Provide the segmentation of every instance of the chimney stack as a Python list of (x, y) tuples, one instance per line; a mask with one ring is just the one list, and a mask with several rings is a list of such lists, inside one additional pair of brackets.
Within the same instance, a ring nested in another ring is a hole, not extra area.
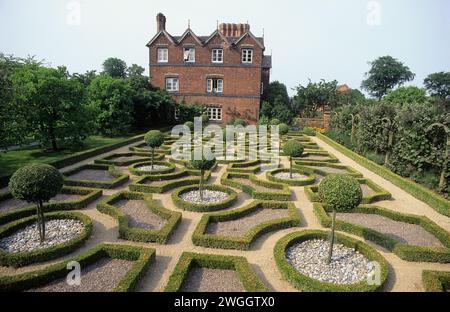
[(158, 33), (166, 29), (166, 17), (161, 13), (159, 13), (156, 18), (157, 22), (157, 31)]
[(223, 23), (219, 25), (219, 31), (226, 37), (240, 37), (245, 33), (250, 30), (250, 25), (248, 24), (237, 24), (227, 23)]

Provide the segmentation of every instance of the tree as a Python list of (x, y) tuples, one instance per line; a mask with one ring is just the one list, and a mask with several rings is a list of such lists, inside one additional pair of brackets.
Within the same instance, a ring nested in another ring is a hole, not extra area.
[(154, 166), (154, 154), (155, 148), (157, 148), (161, 146), (164, 142), (164, 135), (158, 130), (152, 130), (148, 132), (147, 132), (144, 138), (145, 143), (152, 149), (151, 169), (153, 170)]
[(192, 154), (191, 165), (194, 169), (200, 170), (199, 192), (200, 198), (202, 201), (203, 199), (203, 186), (204, 174), (205, 170), (209, 170), (215, 165), (216, 161), (215, 157), (213, 154), (209, 154), (205, 155), (206, 154), (202, 153), (202, 158), (200, 159), (195, 159), (194, 154)]
[(145, 71), (146, 70), (142, 67), (136, 64), (132, 64), (131, 66), (127, 68), (127, 76), (130, 78), (136, 78), (143, 77), (143, 74)]
[(324, 80), (319, 81), (321, 82), (315, 83), (309, 81), (308, 85), (304, 86), (300, 85), (296, 87), (297, 94), (294, 97), (293, 101), (294, 111), (296, 114), (300, 114), (307, 117), (314, 117), (319, 110), (323, 110), (326, 106), (332, 108), (336, 105), (338, 93), (337, 92), (337, 86), (338, 82), (336, 80), (328, 82)]
[(363, 81), (361, 87), (372, 95), (380, 100), (388, 91), (393, 90), (396, 86), (400, 86), (406, 82), (413, 80), (415, 76), (415, 74), (411, 72), (409, 68), (399, 61), (390, 56), (383, 56), (369, 63), (371, 65), (371, 69), (366, 74), (366, 80)]
[(292, 165), (292, 157), (301, 157), (304, 151), (304, 149), (303, 145), (299, 142), (295, 140), (289, 140), (291, 141), (286, 142), (283, 147), (283, 153), (288, 156), (289, 156), (290, 166), (290, 177), (292, 180), (292, 172), (293, 174)]
[(63, 186), (63, 176), (57, 169), (49, 165), (43, 164), (32, 164), (18, 169), (12, 176), (9, 182), (9, 189), (14, 197), (20, 200), (24, 200), (28, 202), (36, 204), (36, 211), (37, 225), (39, 232), (40, 240), (41, 244), (45, 241), (45, 220), (43, 208), (43, 203), (48, 201), (59, 193)]
[(288, 124), (282, 123), (278, 125), (279, 129), (279, 134), (282, 135), (286, 135), (289, 131), (289, 126), (287, 125)]
[(424, 80), (424, 84), (426, 88), (431, 96), (436, 97), (442, 100), (450, 100), (450, 72), (439, 72), (431, 74)]
[(286, 123), (290, 123), (294, 117), (294, 113), (292, 109), (290, 97), (289, 97), (286, 86), (284, 84), (277, 81), (273, 81), (275, 82), (270, 83), (265, 93), (261, 107), (260, 116), (265, 116), (271, 118), (276, 118)]
[(188, 121), (183, 124), (188, 127), (191, 132), (194, 130), (194, 123), (192, 121)]
[(114, 78), (125, 78), (127, 73), (127, 67), (126, 62), (118, 58), (114, 58), (113, 57), (106, 59), (103, 64), (103, 73), (110, 76)]
[(324, 205), (328, 208), (332, 209), (333, 213), (332, 220), (332, 230), (330, 240), (330, 246), (328, 260), (328, 264), (331, 263), (335, 233), (335, 226), (336, 212), (342, 212), (349, 211), (357, 207), (361, 203), (362, 197), (362, 192), (359, 181), (351, 176), (343, 174), (330, 174), (323, 179), (319, 185), (319, 196)]
[(248, 124), (247, 123), (245, 120), (241, 119), (235, 119), (233, 123), (234, 126), (240, 126), (244, 127)]
[(389, 91), (387, 95), (383, 99), (386, 103), (398, 106), (401, 106), (407, 104), (412, 104), (414, 103), (423, 104), (427, 102), (427, 98), (425, 89), (420, 88), (413, 86), (406, 87), (400, 87), (393, 91)]
[(263, 100), (269, 103), (275, 104), (275, 99), (277, 99), (278, 98), (281, 103), (285, 106), (289, 106), (290, 98), (288, 94), (286, 86), (278, 81), (274, 81), (269, 84), (265, 93), (265, 97)]
[(350, 89), (346, 92), (342, 92), (340, 93), (338, 92), (336, 96), (336, 102), (334, 106), (334, 108), (347, 105), (354, 106), (365, 103), (366, 99), (363, 93), (357, 89)]

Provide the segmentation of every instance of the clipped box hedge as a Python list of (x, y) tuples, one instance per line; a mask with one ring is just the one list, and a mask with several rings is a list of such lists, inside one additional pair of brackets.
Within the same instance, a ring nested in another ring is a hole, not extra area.
[(292, 172), (295, 173), (301, 174), (306, 176), (306, 178), (304, 179), (281, 179), (274, 176), (278, 173), (285, 172), (290, 172), (290, 170), (288, 169), (280, 168), (282, 169), (278, 169), (271, 171), (266, 172), (266, 176), (267, 180), (274, 182), (287, 184), (291, 186), (301, 186), (310, 185), (315, 183), (316, 177), (314, 173), (311, 170), (299, 168), (293, 168)]
[(295, 165), (292, 167), (297, 168), (303, 168), (309, 170), (322, 176), (327, 176), (325, 175), (333, 174), (331, 173), (326, 171), (325, 168), (331, 168), (343, 170), (342, 174), (346, 174), (352, 176), (356, 178), (362, 178), (363, 176), (361, 173), (351, 167), (335, 163), (323, 163), (317, 162), (317, 163), (306, 165)]
[[(65, 177), (64, 184), (70, 186), (92, 187), (97, 188), (111, 189), (119, 186), (125, 183), (129, 180), (129, 176), (116, 169), (115, 167), (110, 165), (91, 164), (87, 164), (75, 168), (65, 172), (63, 174)], [(96, 170), (107, 170), (114, 178), (113, 180), (103, 181), (89, 180), (85, 180), (71, 179), (70, 176), (87, 169)]]
[[(88, 188), (72, 187), (64, 186), (61, 191), (62, 194), (68, 194), (81, 195), (83, 198), (76, 200), (44, 203), (43, 208), (45, 212), (60, 211), (82, 209), (102, 196), (102, 190), (98, 189)], [(30, 204), (29, 206), (15, 209), (12, 211), (0, 213), (0, 225), (36, 214), (36, 204)], [(12, 194), (8, 192), (0, 195), (0, 202), (3, 200), (7, 200), (13, 198)]]
[(176, 206), (181, 209), (189, 211), (198, 212), (207, 212), (220, 210), (228, 208), (232, 206), (237, 200), (237, 193), (233, 190), (229, 188), (223, 186), (217, 185), (208, 185), (206, 184), (202, 186), (204, 190), (208, 190), (219, 191), (227, 193), (229, 196), (228, 198), (222, 201), (213, 203), (205, 204), (198, 204), (189, 202), (182, 199), (180, 197), (181, 194), (191, 191), (198, 190), (198, 186), (193, 186), (191, 185), (179, 188), (173, 191), (171, 195), (173, 201)]
[(103, 243), (84, 253), (71, 259), (47, 267), (39, 270), (11, 276), (6, 276), (0, 277), (0, 291), (23, 291), (44, 286), (56, 280), (65, 278), (70, 271), (67, 268), (68, 263), (75, 261), (81, 264), (82, 269), (106, 257), (125, 260), (134, 262), (131, 268), (114, 288), (114, 292), (126, 292), (134, 290), (137, 283), (145, 273), (150, 264), (155, 260), (155, 250), (150, 248), (131, 246), (120, 244), (107, 244)]
[[(281, 229), (298, 226), (300, 223), (300, 216), (294, 204), (287, 202), (263, 201), (255, 201), (250, 204), (242, 208), (220, 213), (206, 214), (202, 217), (195, 230), (192, 236), (192, 240), (195, 245), (213, 248), (229, 249), (248, 250), (252, 242), (262, 235), (269, 232)], [(260, 209), (288, 209), (288, 217), (275, 219), (263, 222), (253, 227), (243, 236), (226, 236), (215, 234), (210, 234), (206, 233), (208, 224), (213, 223), (223, 222), (240, 219)]]
[(204, 268), (216, 269), (233, 270), (235, 271), (245, 290), (251, 292), (263, 292), (268, 291), (267, 287), (259, 279), (252, 269), (250, 265), (244, 257), (220, 255), (203, 254), (188, 252), (183, 252), (169, 279), (164, 291), (169, 292), (177, 292), (181, 290), (184, 282), (191, 268), (195, 265)]
[[(101, 212), (109, 215), (118, 221), (119, 229), (119, 238), (140, 242), (154, 242), (162, 244), (165, 244), (173, 232), (181, 221), (181, 213), (169, 210), (160, 206), (154, 201), (152, 199), (151, 195), (134, 192), (123, 191), (113, 195), (106, 200), (97, 205), (97, 209)], [(113, 205), (121, 200), (143, 200), (148, 210), (157, 215), (166, 221), (166, 223), (160, 230), (155, 230), (131, 227), (129, 225), (127, 216), (117, 207)]]
[[(45, 214), (45, 220), (60, 219), (74, 219), (84, 224), (84, 229), (79, 235), (67, 241), (57, 245), (36, 250), (29, 252), (10, 253), (0, 248), (0, 265), (16, 267), (21, 267), (32, 263), (41, 262), (54, 259), (63, 256), (72, 252), (81, 246), (91, 235), (93, 226), (91, 219), (87, 216), (78, 212), (55, 212)], [(36, 216), (32, 216), (11, 222), (0, 227), (0, 239), (8, 236), (23, 228), (36, 222)]]
[(424, 270), (422, 274), (422, 278), (423, 284), (425, 291), (430, 292), (448, 292), (450, 289), (450, 272), (438, 271), (432, 271)]
[[(246, 173), (233, 173), (227, 172), (222, 175), (221, 180), (221, 184), (229, 186), (240, 189), (246, 193), (250, 195), (255, 199), (266, 200), (289, 201), (291, 198), (291, 193), (288, 186), (286, 184), (271, 182), (263, 180), (258, 179), (254, 174)], [(235, 178), (239, 178), (247, 180), (253, 184), (273, 189), (273, 192), (264, 192), (258, 191), (253, 187), (249, 185), (244, 184), (234, 180)]]
[[(427, 217), (400, 213), (380, 207), (369, 205), (362, 205), (351, 211), (354, 213), (375, 214), (389, 218), (396, 221), (419, 225), (425, 230), (437, 238), (445, 247), (436, 247), (416, 246), (402, 243), (395, 239), (387, 235), (372, 229), (348, 222), (340, 220), (336, 220), (336, 229), (362, 237), (379, 245), (394, 253), (400, 258), (407, 261), (418, 262), (429, 262), (450, 263), (450, 233), (445, 230), (429, 219)], [(328, 214), (329, 211), (320, 203), (313, 203), (314, 212), (323, 227), (331, 227), (331, 218)]]
[(147, 175), (156, 175), (163, 174), (172, 173), (175, 171), (176, 167), (173, 163), (162, 161), (154, 161), (154, 165), (166, 166), (167, 168), (163, 169), (153, 170), (140, 170), (137, 168), (145, 166), (151, 166), (151, 161), (147, 161), (143, 162), (135, 163), (128, 168), (131, 173), (138, 176)]
[(362, 281), (358, 283), (346, 285), (324, 282), (311, 278), (295, 269), (286, 259), (286, 250), (292, 246), (310, 240), (320, 239), (325, 240), (329, 240), (329, 232), (317, 230), (306, 230), (304, 231), (291, 233), (279, 240), (274, 247), (274, 255), (275, 261), (280, 271), (285, 279), (298, 289), (302, 291), (323, 292), (368, 292), (380, 290), (386, 281), (389, 271), (387, 262), (376, 250), (365, 243), (361, 241), (336, 233), (336, 242), (347, 247), (353, 248), (371, 261), (375, 261), (380, 264), (381, 274), (380, 285), (371, 285), (366, 281)]
[[(119, 166), (128, 166), (138, 162), (151, 161), (151, 153), (137, 152), (131, 152), (129, 153), (117, 153), (101, 158), (95, 160), (94, 163), (99, 164), (103, 164)], [(157, 160), (161, 160), (166, 156), (163, 154), (155, 154), (154, 159)], [(126, 157), (131, 159), (125, 160), (115, 160), (122, 157)]]
[[(190, 163), (191, 162), (181, 159), (169, 158), (169, 162), (176, 164), (183, 165), (186, 169), (187, 171), (190, 175), (199, 176), (201, 175), (201, 170), (194, 169)], [(204, 170), (205, 176), (207, 175), (210, 176), (211, 172), (212, 172), (216, 170), (218, 166), (218, 162), (216, 161), (213, 166), (210, 170)]]
[[(319, 163), (326, 163), (324, 164), (333, 163), (337, 163), (339, 162), (338, 158), (326, 151), (318, 151), (316, 152), (307, 152), (302, 155), (302, 157), (299, 157), (293, 158), (295, 164), (298, 165), (313, 165)], [(305, 158), (312, 155), (320, 156), (324, 156), (328, 157), (324, 159), (311, 159)]]
[[(200, 180), (199, 177), (194, 177), (190, 176), (188, 170), (181, 170), (181, 171), (174, 173), (155, 175), (146, 175), (141, 177), (129, 184), (129, 189), (134, 192), (153, 193), (164, 193), (170, 190), (184, 186), (198, 184)], [(204, 174), (206, 182), (210, 176), (210, 172)]]

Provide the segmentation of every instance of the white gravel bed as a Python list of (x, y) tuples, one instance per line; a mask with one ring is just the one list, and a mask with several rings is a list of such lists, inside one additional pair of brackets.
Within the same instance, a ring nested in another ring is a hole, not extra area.
[(41, 245), (40, 241), (38, 229), (35, 223), (19, 230), (11, 235), (0, 239), (0, 248), (10, 253), (29, 252), (39, 249), (51, 247), (65, 242), (81, 234), (84, 228), (84, 224), (77, 220), (71, 219), (54, 219), (46, 222), (46, 227), (45, 240)]
[(288, 172), (280, 172), (273, 175), (273, 176), (280, 179), (287, 180), (300, 180), (305, 179), (308, 177), (302, 174), (293, 172), (292, 174), (292, 178), (290, 177), (290, 173)]
[(204, 191), (203, 189), (203, 201), (200, 197), (200, 193), (198, 190), (194, 190), (186, 192), (180, 195), (179, 197), (184, 200), (192, 203), (199, 204), (206, 204), (220, 202), (225, 200), (230, 196), (226, 192), (210, 190), (205, 189)]
[(142, 171), (153, 171), (169, 169), (169, 167), (164, 165), (157, 165), (155, 164), (152, 169), (151, 165), (147, 166), (141, 166), (136, 168), (137, 170)]
[(297, 270), (301, 273), (319, 281), (337, 284), (354, 284), (362, 281), (366, 279), (371, 270), (370, 260), (363, 255), (353, 249), (340, 244), (334, 244), (332, 260), (330, 264), (326, 264), (329, 250), (329, 242), (325, 240), (309, 240), (304, 242), (294, 245), (287, 249), (286, 254), (287, 261)]

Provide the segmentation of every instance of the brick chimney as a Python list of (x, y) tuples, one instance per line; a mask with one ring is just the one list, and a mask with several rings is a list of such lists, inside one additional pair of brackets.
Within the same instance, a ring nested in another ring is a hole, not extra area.
[(219, 31), (226, 37), (240, 37), (245, 33), (250, 30), (250, 25), (248, 24), (237, 24), (227, 23), (223, 23), (219, 25)]
[(166, 17), (161, 13), (160, 13), (156, 16), (157, 24), (157, 32), (159, 33), (161, 31), (166, 29)]

